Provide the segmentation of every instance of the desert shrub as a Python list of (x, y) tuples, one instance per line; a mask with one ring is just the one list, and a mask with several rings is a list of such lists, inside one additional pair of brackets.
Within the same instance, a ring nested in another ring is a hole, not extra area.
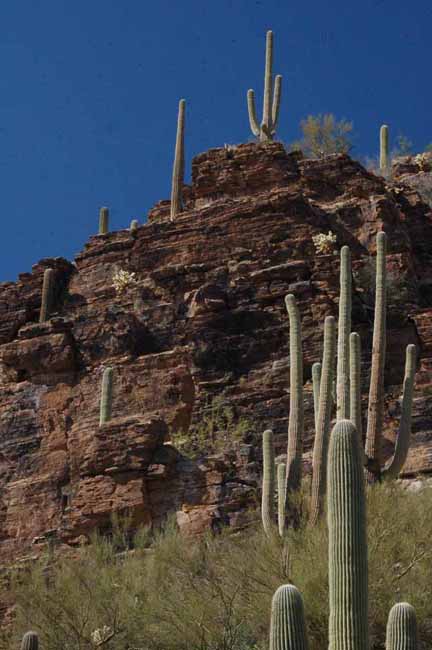
[[(181, 536), (172, 524), (154, 536), (150, 548), (146, 532), (136, 543), (133, 551), (118, 554), (119, 545), (96, 536), (91, 545), (80, 550), (78, 560), (55, 560), (48, 572), (43, 561), (35, 566), (16, 588), (15, 595), (18, 603), (14, 639), (31, 627), (40, 632), (44, 650), (85, 649), (92, 647), (92, 632), (105, 626), (116, 633), (106, 646), (111, 649), (182, 650), (239, 650), (267, 648), (271, 596), (276, 588), (289, 580), (298, 586), (304, 597), (311, 650), (320, 650), (327, 645), (328, 609), (327, 563), (328, 541), (325, 519), (316, 527), (306, 525), (306, 514), (296, 530), (290, 529), (286, 545), (277, 536), (266, 538), (258, 521), (246, 531), (234, 533), (227, 529), (217, 536), (208, 535), (194, 540)], [(419, 650), (429, 648), (432, 629), (432, 605), (430, 581), (430, 567), (432, 552), (432, 519), (430, 515), (431, 488), (415, 494), (393, 483), (372, 487), (368, 493), (369, 578), (371, 649), (384, 648), (385, 624), (390, 607), (397, 601), (407, 600), (416, 608), (419, 622)]]
[(352, 123), (345, 120), (337, 121), (333, 114), (328, 114), (322, 115), (320, 114), (316, 116), (309, 115), (306, 119), (302, 120), (300, 126), (302, 133), (302, 138), (290, 146), (290, 150), (301, 150), (306, 157), (317, 158), (321, 158), (333, 153), (350, 153), (352, 146), (349, 136), (352, 130)]

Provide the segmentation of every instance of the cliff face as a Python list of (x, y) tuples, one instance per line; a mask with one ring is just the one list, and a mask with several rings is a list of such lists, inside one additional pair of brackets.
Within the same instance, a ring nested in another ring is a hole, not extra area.
[[(317, 254), (311, 237), (330, 230), (337, 235), (337, 248), (346, 243), (352, 250), (355, 285), (353, 327), (362, 335), (365, 409), (371, 344), (370, 253), (374, 253), (375, 233), (383, 228), (389, 235), (388, 265), (392, 277), (386, 373), (388, 448), (390, 454), (398, 419), (405, 344), (415, 342), (420, 350), (414, 405), (413, 442), (404, 474), (432, 471), (432, 419), (429, 406), (432, 387), (432, 211), (403, 177), (392, 184), (370, 174), (347, 156), (335, 155), (319, 161), (303, 160), (299, 154), (287, 154), (279, 143), (210, 150), (194, 159), (191, 187), (186, 188), (186, 209), (174, 223), (168, 222), (169, 202), (161, 202), (150, 213), (149, 222), (134, 233), (123, 231), (92, 237), (73, 265), (62, 259), (43, 260), (15, 283), (0, 284), (0, 559), (37, 552), (49, 538), (70, 546), (81, 542), (94, 528), (107, 529), (112, 511), (129, 512), (134, 523), (156, 524), (172, 511), (183, 529), (191, 534), (224, 523), (240, 526), (254, 503), (259, 482), (260, 448), (247, 433), (233, 453), (196, 462), (184, 458), (169, 443), (170, 432), (185, 430), (200, 419), (211, 399), (221, 394), (237, 415), (249, 419), (258, 435), (268, 426), (275, 431), (279, 454), (285, 450), (289, 402), (287, 324), (283, 298), (287, 292), (295, 293), (302, 316), (306, 395), (306, 466), (309, 462), (313, 431), (311, 365), (321, 357), (323, 317), (337, 313), (339, 258)], [(37, 324), (44, 267), (49, 267), (56, 269), (56, 311), (49, 323)], [(115, 367), (113, 421), (99, 429), (99, 388), (103, 368)], [(136, 283), (117, 295), (112, 276), (119, 269), (135, 274)]]

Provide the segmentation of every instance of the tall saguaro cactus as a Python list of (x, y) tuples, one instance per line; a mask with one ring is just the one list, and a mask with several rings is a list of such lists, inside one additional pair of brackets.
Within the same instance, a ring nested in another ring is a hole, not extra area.
[(36, 632), (30, 631), (25, 633), (22, 639), (21, 646), (21, 650), (38, 650), (39, 644), (38, 636)]
[(109, 211), (108, 207), (102, 207), (101, 209), (100, 207), (99, 218), (99, 235), (103, 235), (108, 233), (109, 229)]
[(329, 629), (329, 650), (368, 650), (368, 579), (365, 498), (364, 489), (364, 477), (357, 431), (351, 421), (341, 420), (336, 423), (331, 435), (328, 464), (328, 518), (329, 540), (329, 602), (330, 606)]
[(255, 105), (255, 97), (253, 89), (249, 89), (247, 95), (247, 100), (250, 126), (253, 134), (263, 142), (273, 140), (278, 119), (280, 104), (282, 84), (282, 75), (277, 75), (273, 86), (272, 64), (273, 60), (273, 31), (268, 31), (266, 37), (266, 55), (264, 85), (263, 113), (261, 125), (258, 123)]
[(413, 607), (408, 603), (402, 602), (394, 605), (390, 611), (387, 624), (386, 637), (386, 650), (417, 650), (417, 623), (415, 611)]
[(352, 281), (351, 274), (351, 256), (349, 246), (343, 246), (340, 253), (340, 289), (339, 308), (338, 331), (337, 368), (337, 377), (336, 381), (337, 397), (337, 419), (349, 419), (350, 399), (349, 368), (349, 339), (351, 328)]
[(308, 650), (308, 643), (304, 612), (303, 599), (298, 589), (293, 584), (286, 584), (279, 587), (273, 595), (271, 610), (270, 637), (270, 650)]
[(280, 537), (284, 537), (286, 516), (285, 515), (286, 491), (285, 478), (286, 480), (286, 465), (283, 463), (279, 463), (277, 466), (277, 484), (278, 506), (278, 528)]
[(356, 428), (358, 435), (360, 444), (362, 444), (362, 425), (361, 402), (361, 342), (359, 334), (355, 332), (351, 332), (349, 340), (350, 362), (350, 419)]
[(320, 362), (317, 362), (312, 365), (312, 377), (313, 393), (314, 411), (315, 429), (317, 429), (318, 422), (319, 400), (320, 387), (321, 373), (322, 367)]
[(267, 535), (270, 535), (273, 525), (274, 503), (275, 481), (275, 465), (273, 439), (273, 434), (271, 430), (266, 430), (263, 434), (262, 442), (263, 446), (263, 471), (262, 494), (262, 521), (264, 530)]
[(388, 176), (390, 171), (389, 144), (389, 131), (388, 126), (384, 124), (380, 129), (380, 170), (383, 176)]
[(50, 313), (52, 309), (53, 296), (54, 284), (54, 269), (45, 269), (43, 278), (42, 295), (41, 306), (39, 320), (40, 323), (47, 321), (50, 317)]
[(101, 390), (100, 407), (100, 417), (99, 426), (103, 425), (111, 419), (112, 407), (113, 381), (113, 369), (110, 367), (105, 368), (103, 373)]
[(289, 338), (290, 344), (290, 404), (288, 430), (287, 463), (286, 470), (286, 495), (288, 499), (288, 491), (296, 490), (300, 487), (302, 466), (304, 415), (303, 392), (303, 367), (302, 348), (301, 325), (299, 312), (294, 295), (290, 294), (285, 297), (286, 308), (288, 312), (290, 332)]
[(182, 211), (183, 205), (182, 193), (184, 180), (184, 170), (185, 164), (184, 155), (184, 139), (185, 117), (185, 110), (186, 102), (182, 98), (179, 102), (176, 140), (172, 179), (171, 202), (170, 218), (172, 222), (180, 211)]
[(329, 316), (325, 318), (324, 329), (324, 349), (320, 388), (318, 417), (313, 452), (313, 465), (311, 495), (310, 524), (316, 524), (322, 511), (323, 505), (323, 499), (326, 487), (326, 479), (327, 457), (332, 402), (332, 391), (336, 346), (336, 326), (334, 316)]

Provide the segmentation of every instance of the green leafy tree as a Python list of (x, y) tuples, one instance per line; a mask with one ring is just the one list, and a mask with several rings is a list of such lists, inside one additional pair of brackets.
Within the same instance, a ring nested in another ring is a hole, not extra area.
[(302, 120), (300, 126), (303, 136), (301, 140), (294, 142), (291, 146), (291, 150), (301, 150), (305, 156), (315, 158), (321, 158), (330, 154), (339, 153), (349, 153), (353, 146), (350, 140), (350, 136), (353, 126), (351, 122), (344, 120), (337, 121), (333, 114), (320, 114), (316, 116), (309, 115), (306, 119)]

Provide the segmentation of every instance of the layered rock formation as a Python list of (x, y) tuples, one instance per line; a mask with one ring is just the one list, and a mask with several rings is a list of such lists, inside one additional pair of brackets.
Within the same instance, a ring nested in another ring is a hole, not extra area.
[[(184, 531), (193, 533), (225, 523), (240, 527), (256, 502), (260, 469), (260, 432), (272, 426), (280, 454), (285, 450), (289, 402), (287, 324), (283, 298), (287, 292), (295, 293), (302, 316), (306, 395), (306, 466), (309, 462), (313, 431), (311, 365), (321, 357), (323, 317), (338, 312), (338, 256), (317, 254), (312, 237), (330, 230), (337, 235), (337, 248), (348, 243), (352, 251), (355, 282), (353, 327), (362, 334), (365, 401), (367, 392), (373, 310), (370, 255), (374, 253), (376, 231), (383, 229), (389, 234), (388, 264), (391, 275), (387, 373), (387, 425), (389, 454), (397, 425), (405, 344), (415, 342), (421, 354), (416, 381), (412, 448), (404, 473), (432, 472), (432, 263), (432, 211), (403, 177), (391, 183), (371, 174), (347, 156), (337, 155), (320, 160), (303, 160), (299, 153), (287, 154), (280, 143), (213, 149), (194, 158), (191, 186), (186, 189), (186, 209), (174, 223), (169, 222), (169, 202), (160, 202), (151, 212), (147, 224), (132, 232), (125, 230), (91, 238), (73, 265), (63, 259), (43, 260), (15, 283), (0, 284), (0, 559), (35, 553), (50, 539), (69, 546), (85, 541), (93, 529), (107, 530), (112, 511), (129, 514), (134, 524), (158, 524), (171, 511)], [(170, 444), (170, 435), (199, 422), (205, 410), (218, 395), (251, 427), (230, 453), (192, 462)], [(102, 371), (108, 365), (114, 368), (113, 421), (98, 427), (99, 390)], [(56, 269), (55, 313), (49, 323), (37, 324), (44, 268)], [(119, 269), (135, 274), (124, 292), (116, 292), (112, 278)]]

